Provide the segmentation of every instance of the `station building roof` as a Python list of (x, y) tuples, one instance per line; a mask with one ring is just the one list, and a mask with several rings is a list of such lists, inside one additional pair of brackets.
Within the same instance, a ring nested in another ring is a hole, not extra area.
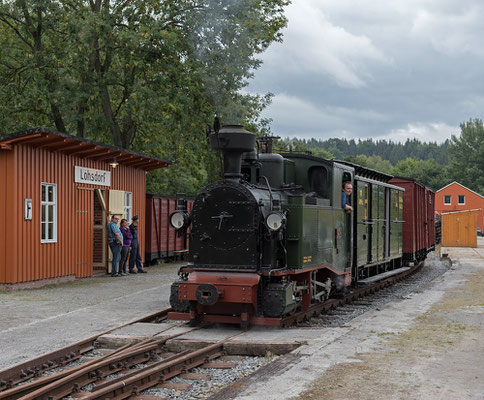
[(68, 155), (74, 155), (82, 158), (91, 159), (98, 161), (105, 160), (114, 160), (120, 165), (142, 169), (147, 171), (161, 168), (169, 166), (172, 162), (160, 158), (109, 145), (79, 137), (73, 136), (60, 132), (40, 127), (10, 134), (0, 138), (0, 149), (9, 150), (15, 145), (22, 144), (41, 147), (51, 151), (59, 152)]

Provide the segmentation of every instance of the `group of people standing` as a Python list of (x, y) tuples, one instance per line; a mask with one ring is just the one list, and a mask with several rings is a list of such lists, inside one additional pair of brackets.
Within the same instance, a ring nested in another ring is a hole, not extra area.
[[(128, 220), (123, 218), (120, 223), (120, 227), (118, 227), (119, 216), (113, 215), (107, 227), (108, 231), (108, 241), (112, 254), (112, 263), (111, 276), (116, 277), (139, 273), (146, 273), (141, 263), (141, 259), (138, 235), (138, 226), (139, 216), (132, 216), (132, 222), (128, 227)], [(129, 274), (126, 270), (127, 262), (129, 266)], [(135, 265), (137, 270), (135, 270)]]

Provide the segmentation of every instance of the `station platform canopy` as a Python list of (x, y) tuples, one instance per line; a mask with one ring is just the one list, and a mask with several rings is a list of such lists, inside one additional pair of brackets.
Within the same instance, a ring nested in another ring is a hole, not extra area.
[(22, 144), (45, 148), (50, 151), (62, 153), (96, 161), (113, 161), (120, 165), (142, 169), (147, 171), (162, 168), (169, 166), (172, 162), (160, 158), (109, 145), (74, 136), (40, 127), (10, 134), (0, 138), (0, 149), (7, 150), (18, 144)]

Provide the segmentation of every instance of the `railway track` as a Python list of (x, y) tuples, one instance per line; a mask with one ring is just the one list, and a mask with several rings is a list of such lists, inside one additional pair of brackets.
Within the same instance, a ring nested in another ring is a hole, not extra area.
[[(98, 334), (59, 350), (50, 353), (0, 372), (0, 399), (61, 399), (68, 396), (83, 399), (149, 399), (140, 392), (150, 388), (170, 387), (177, 384), (165, 382), (177, 376), (182, 376), (186, 379), (209, 379), (209, 377), (191, 373), (191, 369), (196, 367), (209, 368), (233, 368), (236, 364), (222, 361), (215, 364), (214, 360), (226, 357), (224, 351), (224, 343), (234, 336), (193, 351), (185, 351), (176, 354), (164, 352), (163, 346), (167, 341), (188, 333), (184, 332), (161, 338), (148, 338), (138, 343), (124, 346), (115, 350), (100, 350), (95, 348), (95, 343), (98, 338), (117, 329), (140, 322), (161, 322), (166, 318), (171, 309), (165, 309)], [(358, 288), (337, 298), (332, 298), (320, 304), (311, 306), (307, 311), (296, 313), (283, 319), (281, 325), (285, 327), (301, 324), (307, 324), (313, 317), (330, 316), (332, 311), (347, 312), (353, 307), (366, 304), (365, 296), (375, 293), (415, 273), (422, 265), (422, 263), (399, 274), (369, 285)], [(93, 351), (102, 353), (95, 358), (85, 357)], [(178, 384), (182, 390), (184, 384)]]
[[(177, 376), (181, 376), (185, 379), (210, 379), (210, 375), (197, 373), (187, 373), (190, 369), (198, 367), (216, 369), (228, 369), (236, 367), (235, 363), (226, 361), (235, 357), (225, 356), (224, 344), (239, 334), (233, 336), (193, 351), (186, 350), (179, 353), (164, 353), (163, 345), (168, 341), (188, 333), (184, 332), (161, 338), (149, 338), (135, 344), (126, 345), (114, 351), (109, 351), (103, 355), (84, 362), (76, 366), (67, 366), (62, 370), (49, 375), (43, 374), (35, 379), (10, 388), (0, 392), (0, 399), (13, 400), (41, 399), (50, 400), (72, 397), (78, 399), (144, 399), (148, 397), (139, 395), (142, 391), (153, 387), (162, 388), (176, 388), (177, 383), (165, 383), (170, 379)], [(190, 385), (184, 384), (178, 384), (179, 388), (183, 389)], [(213, 362), (224, 357), (225, 361)], [(189, 332), (198, 329), (193, 327)], [(68, 358), (71, 363), (73, 358)]]
[(78, 359), (84, 354), (94, 349), (94, 344), (99, 337), (126, 326), (141, 322), (160, 322), (167, 318), (168, 312), (172, 309), (168, 308), (113, 328), (100, 333), (65, 347), (17, 365), (13, 367), (0, 372), (0, 400), (2, 397), (3, 391), (13, 387), (18, 384), (39, 376), (43, 373), (65, 365)]

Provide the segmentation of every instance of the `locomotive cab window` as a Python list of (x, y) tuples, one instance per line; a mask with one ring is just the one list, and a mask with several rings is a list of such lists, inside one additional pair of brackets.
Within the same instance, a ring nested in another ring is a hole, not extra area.
[[(344, 184), (347, 182), (351, 184), (353, 184), (352, 179), (352, 177), (350, 173), (346, 172), (343, 173), (343, 178), (341, 184), (342, 189)], [(350, 196), (350, 200), (352, 198), (351, 194)]]
[(330, 188), (329, 182), (328, 173), (327, 169), (321, 166), (316, 166), (318, 167), (313, 167), (309, 169), (308, 176), (309, 174), (309, 180), (311, 191), (315, 192), (319, 197), (325, 198), (329, 198), (329, 186)]

